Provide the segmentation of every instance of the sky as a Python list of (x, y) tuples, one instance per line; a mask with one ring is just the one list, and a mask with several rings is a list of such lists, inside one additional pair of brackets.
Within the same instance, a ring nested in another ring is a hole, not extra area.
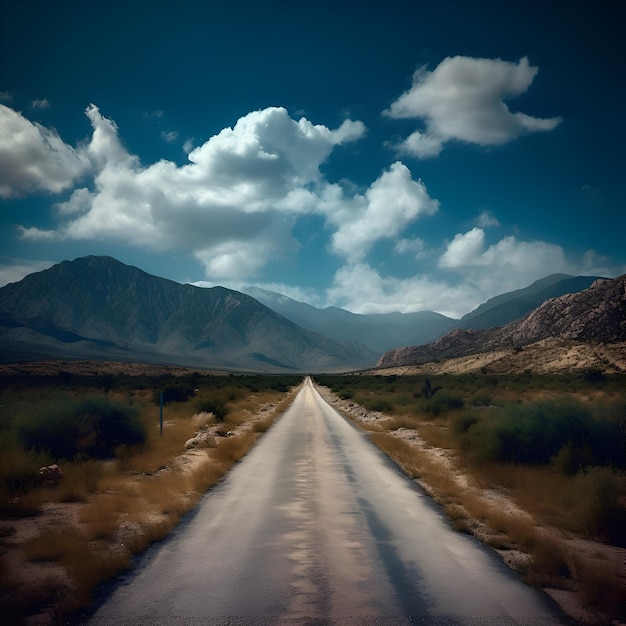
[(521, 288), (553, 272), (613, 277), (626, 272), (625, 151), (625, 21), (614, 0), (578, 1), (342, 1), (306, 3), (237, 1), (109, 2), (105, 5), (61, 0), (57, 2), (4, 2), (0, 24), (0, 286), (62, 261), (89, 255), (108, 255), (152, 274), (180, 282), (242, 290), (252, 284), (319, 307), (338, 306), (358, 314), (433, 310), (457, 319), (494, 295)]

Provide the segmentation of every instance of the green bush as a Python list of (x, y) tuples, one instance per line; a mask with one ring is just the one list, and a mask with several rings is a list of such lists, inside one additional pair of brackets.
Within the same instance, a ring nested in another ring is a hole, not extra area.
[(225, 403), (221, 400), (217, 398), (204, 398), (196, 402), (196, 408), (198, 412), (212, 413), (217, 421), (223, 422), (228, 414), (229, 410)]
[(426, 405), (427, 411), (436, 416), (441, 415), (450, 411), (463, 409), (464, 405), (464, 401), (462, 397), (444, 390), (429, 399)]
[(188, 383), (180, 382), (178, 383), (171, 383), (166, 385), (161, 389), (155, 391), (155, 403), (160, 405), (161, 395), (161, 391), (163, 395), (163, 403), (166, 404), (172, 402), (184, 402), (194, 395), (194, 387)]
[(369, 398), (363, 401), (363, 405), (370, 411), (377, 411), (383, 413), (387, 413), (392, 412), (393, 406), (390, 402), (383, 398)]
[(44, 453), (55, 459), (71, 459), (78, 456), (86, 457), (105, 458), (113, 456), (115, 448), (121, 445), (135, 445), (144, 443), (146, 439), (146, 431), (134, 408), (116, 403), (104, 398), (93, 398), (82, 401), (58, 401), (49, 403), (32, 412), (21, 420), (17, 427), (17, 436), (24, 449)]
[(512, 404), (483, 417), (460, 434), (463, 446), (475, 461), (492, 461), (534, 464), (547, 464), (551, 462), (554, 467), (568, 473), (575, 474), (582, 467), (589, 465), (608, 465), (623, 466), (624, 462), (620, 443), (624, 439), (618, 423), (594, 419), (588, 407), (574, 399), (562, 399)]
[(479, 416), (474, 412), (463, 412), (456, 416), (452, 422), (451, 429), (454, 434), (458, 436), (465, 434), (471, 427), (479, 422)]

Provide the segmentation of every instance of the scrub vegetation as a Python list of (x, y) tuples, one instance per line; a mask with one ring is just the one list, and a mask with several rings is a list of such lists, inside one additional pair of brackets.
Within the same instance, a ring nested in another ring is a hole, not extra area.
[[(521, 551), (530, 557), (521, 569), (527, 582), (542, 586), (571, 588), (575, 584), (583, 603), (615, 618), (626, 618), (623, 590), (616, 576), (615, 563), (600, 557), (589, 562), (569, 547), (575, 539), (626, 547), (626, 375), (603, 375), (593, 371), (566, 375), (496, 375), (480, 374), (425, 376), (317, 376), (315, 382), (328, 387), (339, 397), (369, 411), (382, 412), (358, 423), (371, 432), (371, 439), (409, 475), (420, 481), (441, 504), (456, 530), (475, 533), (471, 520), (478, 520), (488, 531), (480, 538), (493, 547), (504, 552)], [(455, 468), (437, 463), (427, 452), (436, 448), (453, 459), (466, 479), (460, 482)], [(519, 508), (514, 512), (503, 510), (481, 494), (506, 494)], [(422, 443), (421, 450), (412, 445), (416, 436)]]
[[(0, 612), (16, 624), (52, 602), (57, 606), (58, 619), (89, 603), (95, 587), (130, 565), (133, 555), (165, 536), (198, 501), (249, 449), (291, 399), (290, 390), (301, 383), (301, 376), (287, 377), (220, 375), (138, 376), (119, 375), (81, 376), (65, 373), (60, 376), (7, 376), (0, 384)], [(22, 580), (15, 556), (18, 551), (25, 565), (43, 562), (59, 565), (66, 574), (49, 578), (40, 585)], [(39, 469), (57, 463), (63, 474), (62, 479), (43, 481)], [(186, 442), (199, 433), (207, 434), (206, 444), (186, 450)], [(54, 525), (42, 522), (52, 510), (60, 516)], [(161, 393), (163, 397), (163, 436), (159, 425)], [(32, 525), (35, 532), (22, 532)]]

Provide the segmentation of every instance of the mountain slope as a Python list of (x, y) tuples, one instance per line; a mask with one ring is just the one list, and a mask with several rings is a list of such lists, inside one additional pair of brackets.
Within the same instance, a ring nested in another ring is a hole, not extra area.
[(506, 324), (522, 317), (540, 305), (547, 300), (570, 293), (579, 292), (587, 288), (596, 280), (600, 278), (595, 276), (572, 276), (565, 274), (553, 274), (533, 283), (528, 287), (503, 294), (490, 299), (460, 319), (458, 326), (467, 329), (471, 328), (477, 330)]
[(349, 347), (303, 329), (246, 295), (220, 287), (209, 289), (184, 285), (153, 276), (108, 257), (86, 257), (72, 261), (66, 261), (0, 289), (0, 343), (4, 360), (47, 358), (94, 358), (117, 359), (128, 358), (164, 363), (261, 371), (310, 370), (335, 370), (359, 367), (374, 362)]
[(485, 329), (476, 331), (460, 329), (453, 330), (431, 344), (396, 349), (386, 353), (378, 362), (379, 367), (406, 365), (456, 357), (503, 349), (518, 349), (544, 339), (553, 338), (579, 342), (614, 343), (626, 341), (626, 274), (617, 278), (596, 280), (588, 289), (549, 300), (522, 318), (501, 327)]
[(506, 324), (522, 317), (547, 300), (564, 294), (578, 292), (589, 287), (598, 277), (579, 276), (575, 277), (565, 274), (552, 274), (531, 284), (527, 287), (495, 296), (458, 320), (430, 311), (422, 311), (410, 313), (366, 314), (357, 314), (335, 307), (320, 309), (277, 293), (254, 287), (247, 288), (246, 293), (301, 327), (324, 335), (342, 343), (348, 342), (356, 348), (365, 346), (364, 355), (374, 353), (378, 355), (397, 347), (425, 344), (435, 340), (454, 328), (478, 330)]
[(335, 307), (320, 309), (276, 293), (252, 287), (245, 290), (249, 295), (298, 325), (308, 330), (322, 334), (337, 341), (361, 344), (378, 357), (385, 351), (397, 346), (430, 342), (455, 326), (458, 321), (435, 312), (425, 311), (411, 313), (367, 314), (357, 314)]

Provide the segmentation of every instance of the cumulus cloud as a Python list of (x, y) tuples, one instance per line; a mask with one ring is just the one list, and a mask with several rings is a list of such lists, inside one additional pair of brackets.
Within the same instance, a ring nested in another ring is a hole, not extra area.
[(502, 272), (506, 275), (516, 274), (524, 276), (538, 276), (545, 275), (547, 267), (551, 273), (570, 270), (570, 265), (567, 261), (563, 249), (557, 245), (541, 241), (527, 242), (519, 241), (513, 236), (506, 237), (491, 246), (485, 247), (485, 231), (476, 227), (466, 233), (457, 234), (444, 252), (439, 261), (439, 266), (443, 268), (470, 271), (474, 268), (489, 268), (491, 272), (495, 271)]
[(337, 211), (329, 216), (329, 220), (338, 227), (331, 240), (332, 249), (352, 262), (360, 261), (369, 251), (374, 242), (383, 239), (392, 239), (398, 237), (407, 226), (422, 215), (431, 215), (437, 212), (439, 205), (438, 200), (431, 199), (423, 182), (413, 180), (409, 169), (402, 162), (395, 162), (368, 188), (364, 195), (356, 195), (352, 201), (345, 204)]
[[(513, 236), (505, 237), (491, 245), (487, 245), (484, 230), (474, 228), (468, 232), (457, 234), (439, 258), (438, 265), (445, 273), (428, 272), (402, 278), (383, 274), (366, 263), (349, 263), (337, 270), (332, 285), (327, 291), (327, 304), (342, 307), (356, 313), (368, 313), (409, 312), (423, 310), (435, 311), (453, 318), (460, 318), (490, 298), (503, 293), (526, 287), (550, 273), (564, 273), (575, 275), (617, 276), (626, 272), (626, 266), (612, 266), (609, 260), (590, 250), (579, 258), (568, 258), (560, 246), (544, 241), (520, 241)], [(402, 248), (410, 244), (399, 243), (397, 247)]]
[(392, 276), (384, 276), (364, 262), (344, 266), (336, 272), (332, 285), (327, 291), (328, 303), (348, 309), (356, 314), (425, 311), (435, 311), (453, 318), (458, 318), (482, 302), (484, 298), (475, 287), (465, 284), (454, 286), (425, 275), (418, 275), (405, 278), (399, 278)]
[(533, 117), (521, 112), (511, 112), (505, 101), (523, 93), (529, 88), (538, 70), (525, 57), (514, 63), (501, 60), (457, 56), (445, 58), (432, 72), (422, 66), (414, 73), (412, 87), (396, 100), (384, 114), (391, 118), (419, 119), (423, 121), (424, 129), (418, 129), (396, 147), (399, 151), (421, 158), (438, 156), (447, 141), (454, 140), (486, 146), (503, 144), (525, 133), (553, 130), (561, 121), (561, 117), (543, 118)]
[[(432, 310), (453, 318), (460, 318), (490, 298), (503, 293), (526, 287), (550, 273), (564, 273), (575, 275), (617, 276), (626, 272), (626, 266), (613, 266), (609, 259), (589, 250), (578, 258), (566, 255), (560, 246), (546, 241), (522, 241), (512, 236), (504, 237), (492, 244), (487, 244), (485, 232), (478, 227), (457, 235), (446, 246), (436, 263), (443, 272), (425, 271), (409, 277), (386, 275), (364, 262), (348, 263), (336, 271), (332, 285), (327, 291), (327, 304), (345, 308), (356, 313), (381, 313)], [(401, 239), (396, 246), (396, 252), (408, 252), (420, 247), (417, 240), (414, 245), (411, 240)]]
[(390, 236), (401, 227), (375, 216), (383, 213), (383, 204), (389, 202), (394, 216), (404, 223), (422, 211), (431, 211), (435, 205), (427, 196), (422, 184), (411, 181), (409, 170), (397, 163), (369, 188), (363, 197), (345, 199), (339, 185), (329, 183), (320, 172), (320, 166), (338, 146), (359, 139), (367, 132), (362, 122), (346, 120), (335, 131), (302, 118), (296, 121), (282, 108), (270, 108), (250, 113), (202, 144), (189, 151), (187, 164), (182, 166), (164, 160), (145, 166), (121, 144), (116, 122), (105, 117), (94, 104), (85, 109), (93, 130), (91, 139), (81, 148), (81, 154), (94, 169), (93, 186), (75, 189), (70, 198), (54, 205), (61, 225), (55, 230), (21, 227), (21, 237), (30, 240), (59, 238), (112, 240), (159, 250), (168, 249), (185, 250), (204, 263), (207, 277), (216, 280), (229, 280), (254, 275), (270, 260), (298, 249), (291, 232), (296, 216), (308, 213), (323, 215), (327, 222), (340, 230), (348, 226), (345, 220), (333, 221), (350, 200), (359, 216), (359, 245), (370, 245), (376, 235), (364, 234), (365, 222), (382, 226), (379, 236)]
[(527, 286), (536, 280), (552, 273), (580, 274), (582, 262), (568, 259), (562, 247), (558, 245), (542, 241), (521, 241), (513, 236), (504, 237), (492, 245), (487, 245), (484, 230), (476, 227), (465, 233), (457, 234), (440, 257), (438, 263), (440, 268), (453, 272), (467, 283), (475, 286), (476, 290), (488, 297)]
[(500, 222), (495, 217), (491, 211), (485, 210), (480, 213), (476, 220), (477, 226), (481, 228), (500, 227)]
[(20, 196), (29, 192), (40, 191), (57, 193), (72, 187), (76, 180), (81, 178), (91, 167), (89, 159), (83, 152), (64, 143), (55, 130), (46, 128), (40, 124), (31, 122), (18, 112), (0, 103), (0, 197), (7, 198)]

